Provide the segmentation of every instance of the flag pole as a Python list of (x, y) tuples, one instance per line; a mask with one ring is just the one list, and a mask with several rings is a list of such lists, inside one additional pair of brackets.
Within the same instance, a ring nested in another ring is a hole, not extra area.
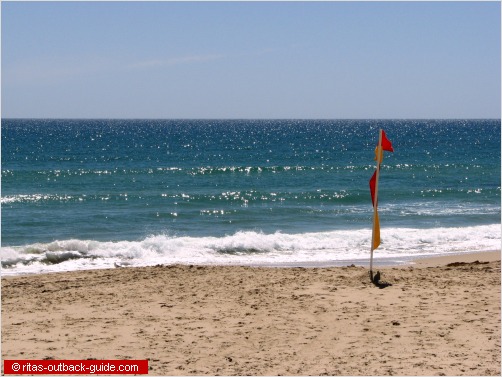
[(377, 219), (378, 192), (378, 188), (380, 165), (381, 161), (380, 161), (382, 153), (382, 128), (379, 131), (379, 138), (376, 156), (377, 160), (375, 183), (374, 203), (373, 208), (374, 208), (373, 215), (372, 238), (371, 243), (370, 266), (370, 277), (373, 282), (373, 274), (372, 270), (373, 266), (373, 256), (375, 236), (375, 227)]

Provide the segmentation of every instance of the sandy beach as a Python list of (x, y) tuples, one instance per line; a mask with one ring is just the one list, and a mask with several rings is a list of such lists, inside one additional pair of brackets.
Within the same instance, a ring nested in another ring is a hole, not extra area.
[(138, 268), (122, 268), (2, 278), (2, 359), (149, 359), (150, 375), (497, 375), (501, 373), (500, 252), (494, 252), (421, 260), (410, 266), (380, 268), (382, 279), (393, 284), (382, 290), (370, 283), (366, 267), (302, 268), (209, 267), (176, 265)]

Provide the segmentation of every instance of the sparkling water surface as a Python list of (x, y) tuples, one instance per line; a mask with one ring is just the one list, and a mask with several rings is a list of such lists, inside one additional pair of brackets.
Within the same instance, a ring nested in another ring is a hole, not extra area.
[(329, 263), (335, 261), (367, 259), (371, 233), (372, 209), (368, 182), (375, 168), (374, 150), (381, 127), (394, 145), (394, 153), (385, 153), (379, 187), (379, 211), (382, 230), (382, 245), (377, 251), (379, 257), (405, 258), (411, 256), (500, 249), (500, 120), (15, 120), (3, 119), (2, 124), (2, 270), (4, 274), (110, 267), (115, 264), (144, 265), (163, 263), (239, 264)]

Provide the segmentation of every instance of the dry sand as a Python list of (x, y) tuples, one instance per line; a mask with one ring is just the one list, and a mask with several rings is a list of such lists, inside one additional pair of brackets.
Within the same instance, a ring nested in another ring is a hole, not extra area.
[[(277, 268), (166, 266), (139, 268), (125, 268), (2, 278), (2, 359), (149, 359), (150, 375), (401, 375), (501, 375), (500, 252), (416, 263), (413, 267), (381, 268), (382, 278), (394, 285), (381, 290), (370, 283), (367, 269), (359, 267), (315, 268)], [(453, 260), (467, 258), (467, 262), (448, 265)]]

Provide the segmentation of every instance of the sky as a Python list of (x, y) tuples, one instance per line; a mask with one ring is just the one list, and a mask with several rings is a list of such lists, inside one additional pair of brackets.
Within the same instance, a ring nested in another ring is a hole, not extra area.
[(497, 2), (3, 2), (1, 6), (1, 118), (59, 118), (268, 119), (320, 119), (501, 118), (501, 3)]

